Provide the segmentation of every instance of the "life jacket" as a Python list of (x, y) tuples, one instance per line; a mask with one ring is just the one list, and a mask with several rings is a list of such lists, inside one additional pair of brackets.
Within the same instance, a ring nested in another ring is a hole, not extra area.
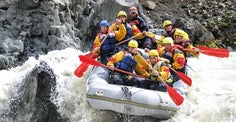
[(174, 28), (170, 31), (169, 31), (163, 35), (166, 37), (172, 37), (170, 38), (174, 39), (174, 35), (176, 28)]
[[(170, 62), (171, 65), (174, 61), (173, 56), (175, 53), (181, 52), (180, 51), (177, 47), (173, 46), (175, 47), (171, 47), (173, 48), (169, 51), (167, 53), (165, 49), (162, 53), (162, 57), (168, 59)], [(176, 69), (176, 71), (180, 71), (181, 72), (186, 73), (186, 68), (184, 65), (183, 68), (179, 69)], [(172, 74), (176, 75), (172, 70), (171, 73)], [(187, 60), (186, 60), (185, 61), (185, 66), (187, 64)], [(182, 51), (181, 53), (183, 53)], [(185, 60), (186, 58), (185, 56)]]
[(174, 43), (174, 47), (178, 49), (183, 52), (184, 55), (187, 62), (187, 59), (186, 59), (188, 55), (187, 54), (185, 50), (184, 49), (188, 46), (187, 42), (182, 42), (178, 43)]
[(126, 31), (126, 35), (124, 39), (122, 40), (125, 40), (131, 37), (132, 37), (132, 28), (130, 24), (126, 23), (123, 25), (125, 25)]
[(129, 21), (129, 24), (132, 25), (136, 25), (138, 29), (142, 32), (146, 30), (147, 32), (148, 30), (148, 26), (146, 22), (139, 16), (138, 16), (134, 19)]
[[(173, 57), (174, 54), (181, 51), (176, 47), (173, 47), (170, 51), (166, 52), (165, 49), (162, 53), (162, 57), (167, 59), (171, 62), (169, 63), (172, 64), (174, 62)], [(172, 76), (171, 77), (171, 78), (173, 81), (174, 82), (179, 80), (180, 79), (176, 73), (172, 70), (170, 70)], [(179, 69), (174, 69), (177, 71), (184, 73), (186, 73), (186, 68), (184, 65), (183, 68)], [(187, 64), (185, 61), (185, 65)], [(184, 60), (186, 61), (188, 60)]]
[(162, 53), (162, 57), (168, 59), (170, 62), (171, 65), (174, 61), (173, 58), (174, 52), (175, 54), (176, 47), (172, 47), (171, 50), (167, 51), (165, 49)]
[(115, 64), (115, 68), (116, 68), (130, 72), (133, 72), (134, 69), (137, 64), (137, 62), (133, 56), (129, 53), (125, 51), (125, 53), (124, 51), (125, 55), (123, 59)]
[[(103, 43), (101, 46), (100, 50), (100, 54), (102, 55), (111, 53), (112, 51), (113, 53), (116, 48), (116, 42), (114, 33), (110, 33), (107, 38)], [(99, 36), (102, 41), (106, 36), (108, 34), (99, 33)]]
[[(154, 69), (158, 71), (159, 73), (161, 69), (161, 66), (165, 65), (163, 64), (168, 62), (161, 60), (160, 60), (153, 66), (153, 70)], [(150, 79), (153, 81), (160, 81), (160, 80), (157, 75), (156, 77), (152, 72), (152, 69), (150, 68), (149, 67)], [(166, 82), (172, 82), (173, 79), (171, 75), (170, 75)]]

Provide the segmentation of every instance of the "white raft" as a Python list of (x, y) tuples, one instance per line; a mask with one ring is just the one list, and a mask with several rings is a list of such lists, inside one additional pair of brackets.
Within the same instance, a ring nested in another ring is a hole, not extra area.
[[(124, 114), (140, 116), (149, 116), (154, 117), (160, 119), (168, 119), (175, 114), (179, 107), (175, 105), (175, 104), (170, 97), (167, 92), (156, 91), (134, 87), (120, 85), (110, 84), (106, 81), (109, 79), (109, 69), (102, 67), (95, 67), (87, 80), (86, 87), (86, 95), (88, 103), (95, 109), (104, 110), (109, 110)], [(175, 82), (173, 87), (185, 98), (185, 93), (187, 86), (180, 80)]]

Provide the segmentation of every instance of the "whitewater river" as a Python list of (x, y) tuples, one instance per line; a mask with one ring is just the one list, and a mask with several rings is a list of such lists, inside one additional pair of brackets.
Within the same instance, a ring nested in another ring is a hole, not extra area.
[[(57, 86), (56, 91), (58, 92), (58, 96), (54, 98), (54, 103), (59, 107), (58, 111), (63, 115), (67, 115), (71, 122), (124, 122), (122, 121), (131, 122), (135, 122), (139, 121), (144, 122), (156, 122), (156, 119), (148, 117), (139, 117), (123, 115), (112, 112), (94, 110), (87, 104), (85, 94), (85, 85), (86, 79), (89, 73), (86, 73), (83, 78), (78, 78), (72, 74), (78, 65), (81, 63), (78, 58), (78, 55), (85, 54), (75, 49), (68, 48), (64, 50), (50, 52), (46, 55), (41, 55), (38, 60), (32, 57), (21, 66), (12, 69), (0, 71), (0, 114), (9, 107), (10, 94), (15, 91), (11, 89), (17, 89), (17, 84), (20, 84), (25, 75), (32, 70), (34, 66), (42, 60), (46, 61), (53, 70), (56, 75), (57, 81)], [(236, 52), (231, 52), (229, 58), (220, 58), (204, 55), (205, 54), (200, 55), (199, 59), (195, 58), (188, 59), (188, 62), (192, 69), (188, 72), (193, 81), (192, 87), (190, 87), (189, 92), (183, 104), (176, 115), (164, 122), (229, 122), (236, 122), (236, 57)]]

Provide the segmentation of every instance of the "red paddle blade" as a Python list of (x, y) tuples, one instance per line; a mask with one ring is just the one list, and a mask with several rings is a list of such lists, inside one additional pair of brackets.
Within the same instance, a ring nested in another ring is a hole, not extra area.
[[(83, 76), (85, 71), (88, 69), (89, 65), (88, 63), (81, 63), (78, 68), (74, 71), (74, 74), (78, 77), (82, 77)], [(95, 59), (99, 56), (95, 56), (91, 51), (90, 53), (86, 54), (81, 58), (83, 58), (88, 57), (86, 58), (91, 57), (94, 59)], [(80, 59), (81, 54), (79, 57)]]
[(101, 64), (95, 60), (93, 58), (81, 55), (79, 57), (81, 62), (88, 64), (94, 65), (95, 66), (100, 66)]
[(219, 58), (229, 57), (229, 50), (225, 49), (211, 48), (210, 48), (203, 46), (200, 46), (196, 48), (199, 48), (201, 53), (212, 56), (221, 57)]
[(74, 74), (78, 77), (82, 77), (85, 71), (88, 69), (89, 65), (90, 64), (82, 63), (81, 63), (78, 68), (74, 71)]
[(164, 84), (167, 89), (167, 91), (169, 95), (173, 101), (177, 106), (181, 105), (183, 103), (184, 99), (175, 89), (169, 86), (165, 83), (166, 84)]
[(193, 85), (192, 84), (192, 79), (183, 73), (181, 72), (175, 71), (175, 72), (183, 82), (184, 82), (189, 86)]

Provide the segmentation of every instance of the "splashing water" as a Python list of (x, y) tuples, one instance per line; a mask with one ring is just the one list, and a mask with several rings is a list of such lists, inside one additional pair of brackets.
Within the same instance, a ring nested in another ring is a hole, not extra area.
[[(97, 122), (108, 121), (112, 122), (123, 121), (135, 122), (136, 121), (150, 122), (159, 121), (154, 118), (146, 117), (141, 117), (124, 115), (113, 112), (96, 110), (90, 107), (86, 101), (85, 85), (86, 79), (92, 66), (90, 67), (82, 78), (75, 77), (73, 73), (80, 63), (78, 56), (85, 54), (80, 51), (70, 48), (66, 48), (68, 49), (49, 52), (47, 55), (41, 55), (38, 60), (32, 57), (21, 66), (8, 70), (4, 70), (0, 71), (0, 113), (3, 113), (6, 109), (10, 109), (8, 103), (11, 95), (15, 91), (10, 89), (17, 89), (17, 84), (21, 83), (26, 74), (32, 70), (34, 66), (38, 64), (42, 60), (46, 61), (53, 70), (56, 76), (57, 82), (56, 94), (52, 97), (52, 101), (58, 106), (58, 110), (60, 114), (69, 118), (71, 122)], [(175, 116), (174, 116), (165, 122), (169, 122), (183, 121), (210, 122), (236, 121), (236, 84), (233, 82), (236, 81), (236, 52), (231, 52), (229, 58), (220, 58), (204, 55), (200, 55), (199, 59), (195, 58), (188, 59), (188, 63), (194, 70), (189, 70), (189, 75), (192, 79), (193, 83), (183, 104)]]

